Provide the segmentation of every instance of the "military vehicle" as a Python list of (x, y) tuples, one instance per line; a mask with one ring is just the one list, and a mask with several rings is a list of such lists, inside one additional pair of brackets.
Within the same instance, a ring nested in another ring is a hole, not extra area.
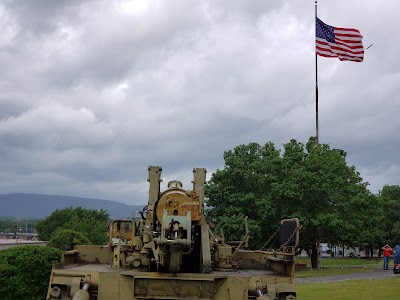
[(249, 237), (246, 220), (244, 220), (244, 237), (242, 241), (225, 242), (222, 234), (220, 237), (214, 234), (205, 220), (204, 189), (206, 181), (206, 169), (194, 168), (193, 190), (184, 190), (180, 181), (170, 181), (165, 191), (160, 190), (162, 167), (150, 166), (148, 176), (149, 186), (148, 203), (141, 213), (142, 220), (136, 221), (127, 219), (113, 220), (108, 228), (109, 243), (105, 245), (77, 245), (74, 250), (64, 252), (61, 263), (53, 265), (47, 299), (102, 300), (169, 299), (226, 300), (244, 299), (273, 300), (291, 300), (296, 299), (294, 275), (294, 258), (299, 236), (299, 219), (282, 220), (274, 236), (279, 232), (280, 248), (276, 250), (254, 251), (247, 249)]

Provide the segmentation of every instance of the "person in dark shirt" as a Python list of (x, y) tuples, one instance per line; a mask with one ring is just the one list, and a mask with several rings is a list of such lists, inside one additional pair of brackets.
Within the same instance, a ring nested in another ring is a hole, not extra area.
[(394, 249), (394, 264), (397, 265), (395, 264), (400, 264), (400, 240), (396, 245)]

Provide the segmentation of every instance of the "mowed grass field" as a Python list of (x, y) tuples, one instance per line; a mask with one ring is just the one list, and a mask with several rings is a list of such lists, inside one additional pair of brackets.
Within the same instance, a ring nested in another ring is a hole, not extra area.
[(370, 280), (364, 279), (327, 283), (311, 283), (298, 285), (296, 286), (297, 296), (297, 300), (380, 300), (387, 299), (392, 300), (400, 299), (400, 276), (398, 277), (393, 277), (382, 279), (378, 279)]
[[(305, 283), (296, 285), (297, 296), (297, 300), (361, 300), (400, 299), (400, 275), (382, 279), (361, 279), (344, 281), (327, 283)], [(324, 258), (322, 262), (323, 269), (319, 270), (309, 268), (309, 261), (302, 259), (297, 260), (300, 263), (308, 263), (308, 268), (304, 270), (296, 272), (295, 277), (300, 278), (319, 276), (338, 275), (356, 273), (362, 273), (374, 271), (374, 269), (382, 267), (382, 259), (378, 258), (374, 259), (346, 258)], [(392, 259), (389, 266), (393, 267), (393, 261)]]
[[(383, 258), (372, 258), (374, 259), (366, 258), (339, 258), (335, 257), (337, 258), (323, 258), (322, 261), (322, 265), (323, 267), (328, 266), (365, 266), (363, 265), (370, 266), (377, 266), (383, 264)], [(310, 260), (305, 258), (296, 258), (296, 262), (304, 264), (307, 264), (308, 267), (310, 267)], [(391, 258), (390, 262), (393, 267), (393, 258)]]
[(355, 273), (364, 273), (373, 271), (375, 268), (379, 268), (383, 263), (382, 258), (372, 259), (348, 258), (323, 258), (322, 263), (323, 269), (310, 269), (310, 261), (306, 259), (296, 259), (297, 263), (303, 264), (307, 264), (307, 267), (302, 270), (296, 272), (295, 276), (298, 278), (313, 277), (320, 276), (335, 275), (339, 275)]
[(374, 271), (374, 268), (370, 267), (353, 267), (351, 268), (326, 268), (319, 270), (311, 270), (307, 269), (307, 270), (298, 271), (295, 273), (295, 277), (297, 278), (316, 277), (320, 276), (337, 275), (342, 275), (356, 273), (366, 273)]

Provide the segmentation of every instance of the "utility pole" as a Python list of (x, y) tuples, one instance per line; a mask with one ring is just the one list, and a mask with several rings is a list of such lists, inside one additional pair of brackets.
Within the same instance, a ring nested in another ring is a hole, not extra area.
[(15, 219), (14, 222), (14, 237), (12, 238), (17, 239), (17, 233), (19, 226), (19, 221), (20, 221), (19, 219)]

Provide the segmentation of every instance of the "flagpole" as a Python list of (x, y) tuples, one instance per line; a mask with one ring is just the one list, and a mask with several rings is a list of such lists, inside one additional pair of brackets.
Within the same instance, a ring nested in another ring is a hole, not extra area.
[[(315, 62), (316, 82), (316, 86), (315, 84), (316, 90), (316, 143), (318, 146), (319, 142), (319, 131), (318, 112), (318, 67), (317, 63), (318, 61), (317, 57), (316, 40), (316, 31), (317, 11), (317, 1), (315, 1)], [(322, 269), (322, 250), (320, 241), (319, 240), (316, 242), (317, 252), (317, 269)]]
[[(317, 146), (319, 143), (319, 130), (318, 111), (318, 62), (316, 48), (316, 44), (315, 47), (315, 63), (316, 81), (315, 89), (316, 95), (316, 140)], [(317, 1), (315, 1), (315, 30), (316, 32), (316, 28), (317, 10)]]

